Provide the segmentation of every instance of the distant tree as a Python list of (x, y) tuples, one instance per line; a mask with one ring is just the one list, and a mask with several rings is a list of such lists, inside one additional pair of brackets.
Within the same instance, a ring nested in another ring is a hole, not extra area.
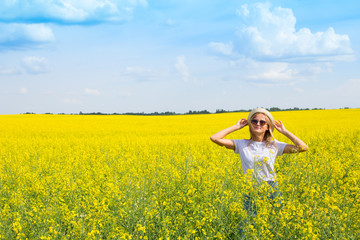
[(228, 112), (226, 110), (222, 109), (217, 109), (215, 113), (223, 113)]
[(281, 111), (281, 109), (277, 107), (272, 107), (268, 110), (271, 111)]
[(185, 114), (210, 114), (210, 112), (206, 110), (199, 111), (195, 111), (189, 110), (190, 111)]
[[(105, 113), (99, 112), (85, 113), (81, 111), (78, 114), (79, 115), (166, 115), (195, 114), (210, 114), (212, 113), (207, 110), (189, 110), (188, 112), (184, 113), (179, 113), (167, 111), (163, 112), (157, 112), (157, 111), (150, 113), (140, 112), (136, 112), (116, 113), (117, 112), (111, 113)], [(266, 108), (270, 111), (288, 111), (309, 110), (323, 110), (326, 108), (311, 108), (313, 109), (305, 108), (298, 108), (300, 107), (288, 108), (282, 109), (278, 107), (272, 107), (270, 108)], [(242, 112), (249, 112), (253, 109), (248, 109), (232, 110), (228, 111), (223, 109), (216, 109), (215, 113), (221, 113)], [(37, 113), (31, 112), (27, 112), (23, 114), (35, 114)], [(78, 113), (68, 113), (70, 115), (78, 115), (76, 114)], [(58, 113), (58, 115), (62, 115), (67, 114), (65, 113)], [(340, 108), (343, 109), (349, 109), (349, 107), (343, 107), (345, 108)], [(49, 112), (47, 113), (43, 113), (46, 114), (54, 114)]]

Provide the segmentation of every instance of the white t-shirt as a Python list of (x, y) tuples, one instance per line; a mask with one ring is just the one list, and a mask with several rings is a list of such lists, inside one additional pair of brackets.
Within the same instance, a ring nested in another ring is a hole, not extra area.
[(277, 147), (273, 144), (267, 147), (265, 142), (259, 142), (243, 139), (241, 140), (233, 140), (235, 144), (235, 153), (238, 153), (240, 155), (242, 168), (245, 175), (249, 169), (253, 170), (253, 175), (257, 180), (270, 181), (275, 181), (276, 176), (274, 166), (276, 157), (282, 155), (285, 147), (288, 144), (275, 140)]

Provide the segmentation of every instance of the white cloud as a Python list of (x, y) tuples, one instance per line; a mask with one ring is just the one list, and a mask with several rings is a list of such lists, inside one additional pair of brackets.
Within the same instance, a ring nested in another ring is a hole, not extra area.
[[(295, 29), (296, 19), (291, 9), (283, 8), (279, 7), (273, 8), (268, 4), (257, 3), (250, 6), (244, 5), (237, 12), (243, 21), (243, 25), (239, 29), (237, 33), (237, 40), (234, 45), (235, 51), (253, 58), (260, 59), (290, 59), (297, 60), (304, 57), (316, 61), (347, 59), (353, 59), (353, 52), (348, 35), (337, 35), (332, 27), (324, 32), (320, 32), (312, 33), (310, 29), (304, 28), (297, 30)], [(342, 58), (333, 58), (340, 56)]]
[(304, 89), (297, 87), (295, 87), (294, 90), (296, 93), (303, 93), (304, 91)]
[[(22, 30), (25, 36), (28, 36), (29, 40), (33, 41), (34, 42), (50, 42), (55, 40), (52, 30), (50, 27), (46, 26), (43, 24), (18, 24)], [(11, 24), (12, 26), (17, 25), (15, 24)]]
[(41, 57), (32, 56), (30, 57), (26, 57), (21, 60), (21, 62), (20, 66), (19, 66), (12, 67), (0, 66), (0, 75), (10, 75), (31, 74), (40, 74), (45, 73), (51, 70), (51, 68), (48, 63), (46, 59), (47, 58)]
[(166, 25), (170, 26), (174, 26), (175, 24), (174, 20), (170, 19), (168, 19), (167, 18)]
[(62, 102), (68, 104), (81, 104), (81, 101), (77, 100), (79, 99), (71, 98), (65, 98), (67, 99), (63, 99)]
[(25, 71), (30, 74), (38, 74), (47, 72), (51, 69), (50, 68), (46, 59), (47, 58), (41, 57), (37, 57), (31, 56), (33, 57), (27, 57), (22, 59), (22, 66)]
[(231, 55), (233, 52), (233, 43), (231, 42), (228, 44), (223, 43), (219, 42), (211, 42), (209, 45), (210, 49), (211, 49), (215, 52), (219, 53), (223, 55)]
[(189, 72), (188, 67), (185, 62), (185, 56), (178, 56), (176, 60), (175, 66), (178, 71), (181, 75), (184, 82), (188, 82), (189, 81), (191, 77)]
[(294, 85), (294, 83), (303, 80), (302, 73), (301, 75), (301, 70), (292, 64), (276, 62), (277, 63), (269, 62), (258, 62), (257, 64), (253, 64), (249, 70), (244, 74), (243, 78), (249, 82), (257, 85), (264, 86), (268, 86), (269, 84), (274, 85)]
[(135, 67), (129, 66), (125, 68), (124, 75), (129, 76), (134, 78), (138, 81), (146, 81), (150, 80), (151, 81), (156, 79), (156, 75), (155, 72), (150, 69), (136, 66)]
[(240, 79), (249, 83), (255, 84), (260, 86), (279, 85), (283, 85), (292, 86), (302, 82), (310, 81), (315, 76), (319, 74), (332, 72), (333, 68), (333, 64), (331, 63), (318, 62), (306, 63), (298, 63), (276, 62), (272, 62), (270, 61), (266, 62), (254, 61), (250, 59), (243, 59), (236, 61), (232, 61), (227, 72), (236, 71), (238, 76), (240, 74), (241, 78)]
[(257, 75), (249, 76), (250, 79), (258, 79), (269, 80), (273, 80), (280, 81), (293, 79), (293, 78), (297, 73), (297, 71), (292, 69), (286, 69), (278, 71), (276, 70), (271, 70), (267, 72), (260, 73)]
[(308, 81), (318, 74), (333, 72), (334, 61), (345, 61), (354, 60), (354, 53), (348, 36), (336, 34), (334, 29), (330, 26), (326, 31), (313, 33), (307, 28), (295, 29), (296, 19), (291, 9), (282, 8), (280, 7), (272, 8), (269, 2), (266, 4), (258, 3), (256, 4), (244, 5), (236, 11), (241, 18), (241, 24), (238, 28), (235, 39), (228, 41), (228, 43), (214, 42), (210, 42), (208, 46), (214, 53), (222, 55), (226, 60), (230, 58), (228, 71), (231, 77), (231, 72), (240, 74), (240, 79), (249, 83), (259, 86), (264, 86), (285, 85), (294, 87), (301, 82)]
[(281, 82), (290, 80), (295, 81), (304, 80), (304, 79), (317, 74), (332, 72), (333, 68), (333, 64), (329, 63), (299, 63), (273, 62), (257, 62), (257, 64), (251, 65), (252, 73), (248, 75), (248, 79), (261, 80), (265, 80)]
[(50, 22), (60, 24), (88, 24), (104, 22), (117, 22), (127, 20), (130, 18), (134, 9), (139, 6), (147, 6), (146, 0), (125, 0), (123, 1), (115, 0), (37, 0), (14, 0), (10, 1), (0, 1), (0, 21), (9, 22), (13, 21), (20, 22)]
[(26, 88), (20, 88), (19, 91), (21, 94), (25, 94), (28, 93), (28, 89)]
[[(56, 41), (51, 28), (49, 26), (43, 25), (48, 23), (63, 24), (67, 25), (72, 24), (82, 24), (86, 25), (93, 24), (97, 24), (105, 22), (122, 22), (130, 20), (133, 14), (134, 9), (139, 6), (144, 7), (148, 5), (146, 0), (52, 0), (10, 0), (5, 1), (0, 1), (0, 50), (18, 50), (40, 46), (46, 43)], [(29, 24), (31, 23), (39, 23), (37, 24)]]
[(96, 89), (91, 89), (87, 88), (83, 91), (88, 95), (92, 95), (96, 96), (100, 95), (100, 92)]
[(250, 12), (248, 8), (248, 4), (245, 4), (241, 6), (241, 8), (236, 11), (238, 15), (241, 15), (247, 17), (249, 16)]
[(17, 75), (22, 74), (22, 70), (20, 68), (16, 67), (10, 67), (10, 68), (8, 67), (0, 66), (0, 75)]
[(55, 38), (51, 28), (43, 24), (24, 24), (12, 23), (8, 24), (0, 23), (0, 46), (13, 49), (40, 45), (45, 43), (54, 42)]
[(323, 73), (328, 73), (333, 71), (334, 64), (327, 62), (320, 62), (318, 63), (302, 64), (303, 67), (301, 71), (303, 75), (315, 75)]

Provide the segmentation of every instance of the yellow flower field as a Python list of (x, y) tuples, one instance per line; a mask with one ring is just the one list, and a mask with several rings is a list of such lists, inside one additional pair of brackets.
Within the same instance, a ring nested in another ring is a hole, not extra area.
[[(360, 109), (345, 109), (340, 110), (318, 110), (283, 112), (273, 112), (275, 119), (280, 119), (288, 129), (307, 143), (310, 148), (308, 152), (279, 157), (276, 164), (281, 202), (273, 207), (261, 192), (267, 190), (262, 186), (251, 186), (252, 182), (242, 174), (239, 156), (212, 143), (208, 138), (214, 133), (236, 123), (239, 118), (247, 117), (247, 113), (233, 113), (198, 115), (158, 116), (120, 116), (48, 115), (0, 115), (0, 239), (238, 239), (240, 225), (245, 227), (245, 236), (250, 239), (358, 239), (360, 235)], [(243, 193), (254, 192), (258, 209), (256, 216), (249, 216), (243, 209)], [(249, 138), (248, 128), (232, 133), (229, 138)], [(276, 131), (274, 136), (281, 141), (290, 142)]]

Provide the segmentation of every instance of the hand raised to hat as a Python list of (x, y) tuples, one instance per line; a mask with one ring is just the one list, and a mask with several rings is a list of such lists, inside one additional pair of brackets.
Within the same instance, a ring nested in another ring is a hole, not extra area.
[(283, 134), (286, 132), (286, 129), (284, 125), (280, 120), (276, 120), (274, 124), (274, 126), (277, 130), (278, 131)]
[(244, 118), (243, 118), (239, 120), (236, 125), (239, 129), (241, 129), (246, 126), (248, 125), (248, 121)]
[(287, 144), (284, 149), (283, 152), (284, 153), (293, 153), (304, 152), (308, 150), (308, 146), (300, 139), (296, 136), (287, 130), (284, 125), (280, 120), (276, 120), (274, 126), (278, 131), (291, 140), (294, 144), (295, 145), (289, 144)]

